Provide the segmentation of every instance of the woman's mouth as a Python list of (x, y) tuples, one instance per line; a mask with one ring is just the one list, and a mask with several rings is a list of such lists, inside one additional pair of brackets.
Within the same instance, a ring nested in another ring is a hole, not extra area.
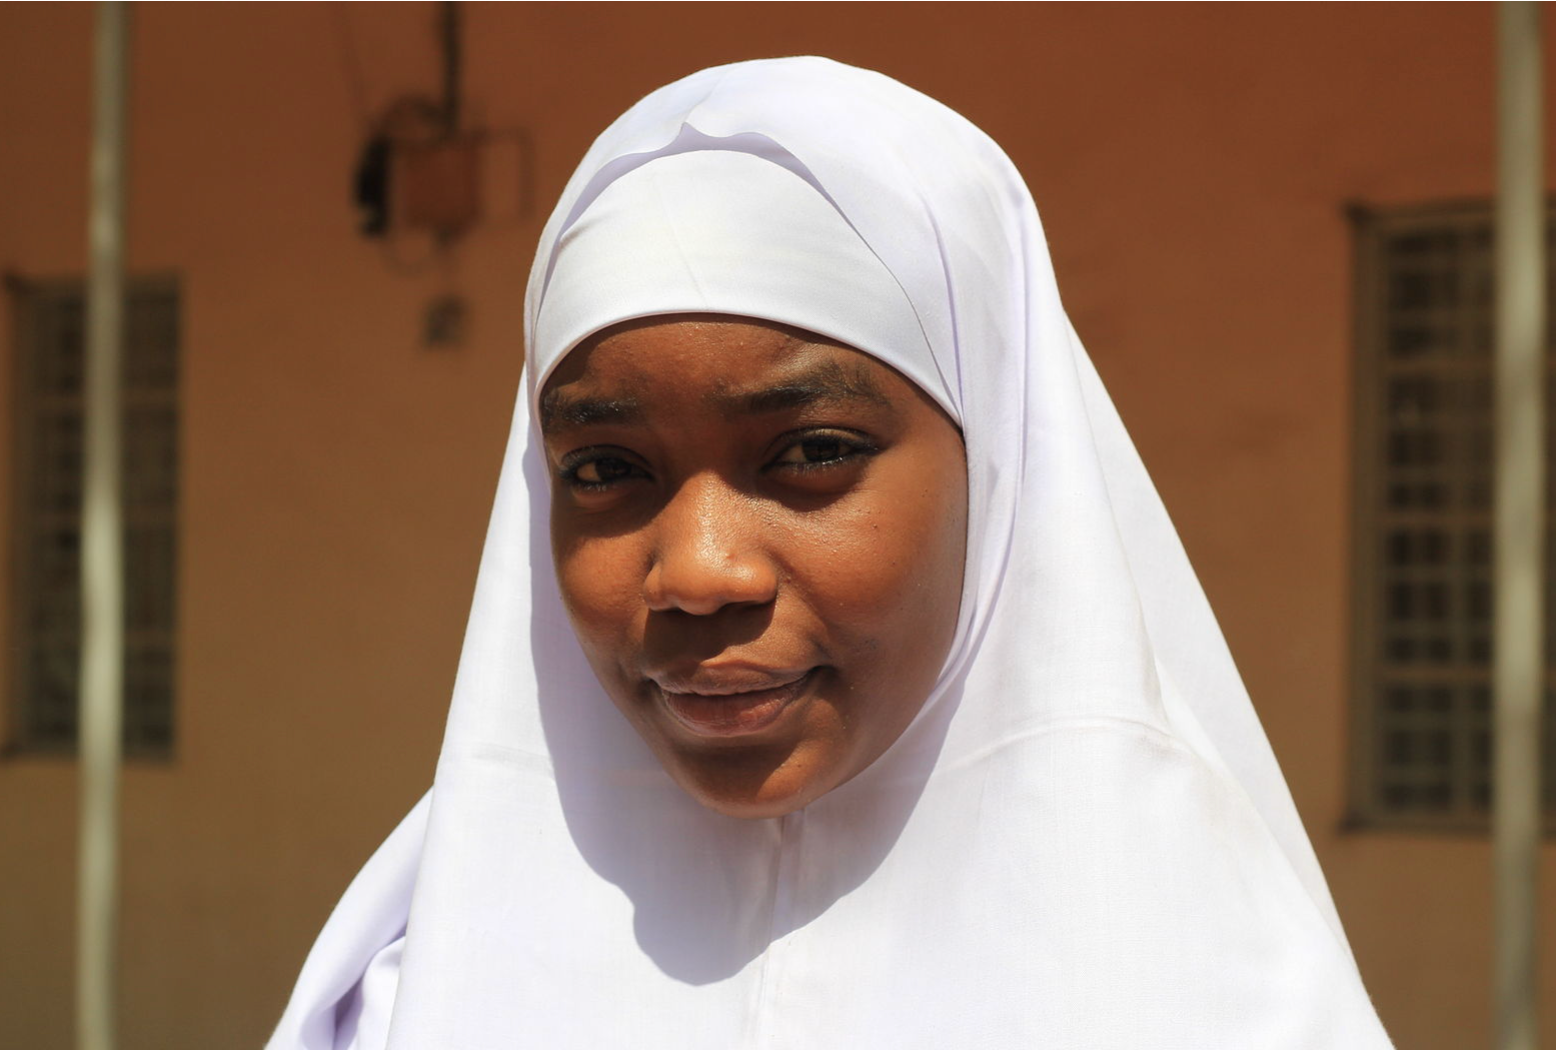
[(774, 675), (764, 681), (739, 680), (722, 683), (655, 684), (664, 708), (681, 727), (695, 736), (726, 739), (759, 733), (776, 723), (806, 692), (816, 669), (812, 669), (796, 674)]

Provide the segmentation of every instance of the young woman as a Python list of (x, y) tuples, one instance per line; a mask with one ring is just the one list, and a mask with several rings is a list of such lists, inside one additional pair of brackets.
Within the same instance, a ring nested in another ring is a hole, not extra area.
[(532, 1048), (1361, 1048), (1386, 1047), (1306, 836), (1214, 621), (1160, 502), (1061, 306), (1031, 196), (1000, 148), (955, 112), (880, 75), (809, 57), (705, 70), (650, 95), (607, 129), (582, 161), (544, 231), (529, 283), (526, 372), (486, 546), (435, 788), (356, 879), (312, 952), (271, 1047)]

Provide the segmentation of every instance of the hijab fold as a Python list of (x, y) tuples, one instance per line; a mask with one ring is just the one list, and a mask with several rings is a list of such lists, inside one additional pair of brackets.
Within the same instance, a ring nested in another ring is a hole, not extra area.
[[(1037, 214), (1021, 176), (996, 144), (958, 114), (884, 76), (815, 57), (742, 63), (702, 71), (650, 94), (604, 131), (577, 168), (542, 235), (527, 293), (526, 368), (485, 548), (434, 789), (356, 879), (310, 956), (271, 1050), (633, 1047), (639, 1050), (815, 1050), (819, 1048), (1377, 1048), (1389, 1045), (1363, 989), (1313, 851), (1215, 621), (1161, 502), (1062, 307)], [(563, 612), (546, 539), (550, 488), (534, 417), (545, 376), (581, 339), (621, 320), (686, 311), (726, 313), (803, 327), (857, 347), (911, 377), (961, 424), (968, 458), (969, 536), (958, 632), (934, 693), (900, 740), (854, 779), (787, 817), (743, 822), (701, 808), (672, 783), (593, 678)]]

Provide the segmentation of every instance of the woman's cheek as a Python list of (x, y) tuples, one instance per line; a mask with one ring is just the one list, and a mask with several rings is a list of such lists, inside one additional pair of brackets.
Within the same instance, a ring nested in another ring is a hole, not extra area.
[(918, 512), (905, 517), (899, 512), (888, 512), (888, 499), (883, 496), (864, 505), (857, 504), (835, 519), (816, 525), (809, 548), (813, 553), (803, 574), (837, 615), (867, 620), (894, 613), (899, 602), (912, 600), (919, 590), (928, 521)]
[(916, 472), (896, 486), (872, 490), (872, 499), (855, 505), (848, 520), (833, 522), (823, 533), (834, 542), (810, 575), (817, 612), (839, 632), (876, 654), (870, 660), (894, 681), (897, 675), (915, 679), (937, 671), (940, 657), (931, 655), (938, 646), (949, 645), (959, 605), (965, 553), (965, 479), (958, 471)]
[(561, 554), (557, 565), (559, 586), (568, 612), (580, 634), (588, 634), (594, 639), (621, 634), (629, 628), (641, 603), (642, 580), (633, 577), (634, 559), (617, 544), (603, 541), (578, 543)]

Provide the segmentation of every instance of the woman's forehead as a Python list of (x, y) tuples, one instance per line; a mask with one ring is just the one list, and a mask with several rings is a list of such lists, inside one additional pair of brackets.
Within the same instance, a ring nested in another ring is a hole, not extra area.
[(854, 402), (889, 407), (894, 398), (916, 389), (889, 367), (863, 352), (787, 326), (741, 318), (699, 317), (633, 323), (611, 329), (577, 347), (555, 370), (541, 394), (540, 413), (542, 428), (625, 420), (656, 401), (738, 416), (796, 408), (811, 404)]

